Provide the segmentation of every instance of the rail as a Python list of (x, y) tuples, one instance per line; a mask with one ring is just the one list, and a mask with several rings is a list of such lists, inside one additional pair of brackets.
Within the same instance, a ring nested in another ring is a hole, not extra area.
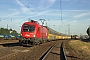
[(45, 59), (47, 56), (57, 43), (55, 44), (48, 49), (39, 60), (45, 60)]
[(60, 47), (60, 59), (63, 60), (67, 60), (64, 49), (63, 42), (62, 43)]

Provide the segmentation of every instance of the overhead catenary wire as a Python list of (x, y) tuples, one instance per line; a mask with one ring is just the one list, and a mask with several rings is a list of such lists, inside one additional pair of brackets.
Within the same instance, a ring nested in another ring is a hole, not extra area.
[(60, 4), (61, 16), (61, 21), (62, 19), (62, 5), (61, 7), (62, 3), (61, 0), (60, 0)]
[(31, 10), (31, 12), (33, 12), (36, 16), (40, 18), (40, 16), (38, 16), (38, 14), (34, 12), (34, 11), (29, 8), (31, 7), (26, 6), (23, 2), (19, 0), (23, 5)]
[[(33, 12), (40, 19), (41, 17), (36, 13), (33, 10), (30, 9), (29, 5), (28, 6), (24, 4), (26, 4), (19, 0), (25, 7), (29, 8), (30, 10), (31, 10), (31, 12)], [(40, 11), (40, 9), (37, 10)], [(40, 21), (39, 19), (38, 21)], [(29, 1), (29, 0), (28, 1)], [(29, 3), (28, 3), (29, 4)], [(45, 16), (44, 16), (45, 17)]]
[(61, 20), (63, 26), (62, 15), (62, 1), (60, 0), (60, 8)]

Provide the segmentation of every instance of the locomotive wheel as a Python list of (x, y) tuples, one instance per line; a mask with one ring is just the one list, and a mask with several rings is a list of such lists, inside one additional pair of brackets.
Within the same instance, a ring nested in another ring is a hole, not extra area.
[(19, 43), (22, 43), (21, 39), (20, 41), (19, 39)]

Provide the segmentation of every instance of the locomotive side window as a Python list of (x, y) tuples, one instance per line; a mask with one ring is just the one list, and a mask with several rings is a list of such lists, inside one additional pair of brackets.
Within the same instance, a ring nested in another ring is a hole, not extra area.
[(40, 31), (40, 27), (39, 26), (38, 31)]
[(35, 30), (35, 26), (29, 25), (24, 25), (24, 29), (23, 27), (24, 32), (33, 32)]

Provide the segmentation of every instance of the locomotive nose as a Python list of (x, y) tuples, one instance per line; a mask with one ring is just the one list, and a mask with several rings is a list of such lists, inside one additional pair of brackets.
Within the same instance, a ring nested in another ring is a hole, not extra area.
[(25, 32), (21, 34), (23, 35), (22, 36), (25, 38), (31, 38), (35, 35), (33, 33)]
[(30, 35), (29, 34), (25, 34), (26, 37), (30, 37)]

